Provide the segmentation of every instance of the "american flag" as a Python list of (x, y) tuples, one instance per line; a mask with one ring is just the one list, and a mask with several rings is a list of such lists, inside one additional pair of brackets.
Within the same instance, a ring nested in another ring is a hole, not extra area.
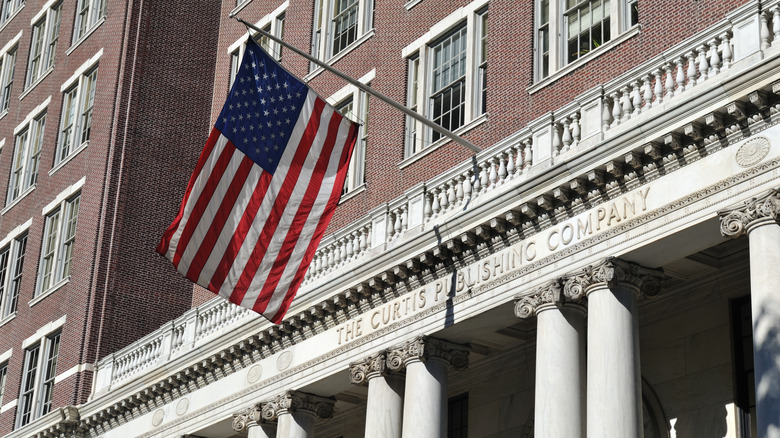
[(187, 278), (236, 304), (251, 309), (277, 324), (281, 321), (300, 285), (339, 200), (357, 134), (357, 128), (305, 85), (279, 65), (250, 38), (241, 65), (227, 99), (204, 148), (189, 183), (178, 215), (164, 234), (157, 251), (172, 261), (175, 268)]

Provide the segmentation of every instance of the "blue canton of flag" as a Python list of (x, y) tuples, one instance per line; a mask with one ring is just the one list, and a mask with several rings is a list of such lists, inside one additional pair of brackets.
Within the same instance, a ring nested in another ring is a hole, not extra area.
[(256, 311), (275, 323), (281, 321), (301, 283), (338, 202), (357, 135), (356, 127), (296, 78), (279, 65), (250, 38), (240, 67), (231, 90), (192, 175), (178, 215), (164, 234), (157, 251), (171, 260), (178, 271), (192, 281), (239, 305)]

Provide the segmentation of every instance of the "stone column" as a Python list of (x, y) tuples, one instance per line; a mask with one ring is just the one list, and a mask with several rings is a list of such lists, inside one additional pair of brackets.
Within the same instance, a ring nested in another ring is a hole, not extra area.
[(515, 301), (515, 315), (520, 318), (537, 317), (536, 371), (535, 391), (534, 438), (557, 438), (562, 437), (585, 438), (585, 385), (586, 381), (585, 360), (586, 309), (581, 304), (583, 295), (563, 296), (560, 282), (556, 280), (534, 290), (531, 294)]
[(365, 433), (365, 437), (401, 438), (403, 404), (404, 382), (400, 376), (388, 373), (386, 362), (386, 356), (383, 352), (357, 362), (350, 364), (350, 377), (353, 384), (368, 386), (368, 394)]
[(457, 370), (466, 368), (468, 364), (468, 347), (428, 337), (419, 337), (396, 348), (391, 348), (387, 354), (387, 363), (389, 368), (396, 371), (406, 367), (405, 395), (404, 399), (402, 436), (406, 438), (422, 437), (431, 438), (445, 438), (447, 434), (447, 372), (450, 364)]
[(335, 399), (318, 396), (297, 391), (287, 391), (262, 404), (262, 418), (268, 421), (277, 420), (276, 438), (308, 438), (314, 436), (314, 424), (316, 419), (329, 419), (333, 417)]
[(276, 435), (276, 424), (271, 423), (263, 418), (263, 403), (258, 403), (246, 408), (244, 411), (234, 414), (233, 419), (232, 427), (234, 431), (239, 432), (246, 430), (248, 438), (274, 438)]
[(638, 297), (643, 294), (650, 297), (659, 294), (662, 271), (649, 269), (611, 257), (597, 265), (585, 268), (581, 273), (567, 276), (564, 287), (572, 295), (585, 294), (588, 300), (587, 361), (587, 401), (586, 416), (588, 437), (642, 437), (643, 429), (637, 305)]
[(755, 383), (757, 428), (759, 438), (780, 438), (780, 346), (780, 226), (777, 221), (780, 214), (780, 191), (775, 189), (740, 205), (720, 213), (721, 231), (724, 236), (735, 238), (744, 234), (748, 234), (749, 244), (751, 300)]

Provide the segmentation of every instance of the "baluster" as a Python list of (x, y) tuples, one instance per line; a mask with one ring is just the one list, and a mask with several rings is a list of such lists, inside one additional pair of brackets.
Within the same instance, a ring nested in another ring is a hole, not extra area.
[(632, 99), (631, 94), (628, 87), (623, 87), (621, 90), (621, 99), (622, 103), (621, 108), (621, 122), (624, 122), (630, 119), (633, 111)]
[(340, 264), (339, 265), (346, 260), (346, 246), (343, 241), (338, 241), (340, 242), (337, 242), (338, 247), (337, 260), (337, 264)]
[(687, 78), (688, 81), (686, 85), (686, 90), (691, 88), (695, 85), (696, 81), (695, 81), (697, 74), (695, 58), (695, 54), (692, 50), (685, 55), (688, 59)]
[(631, 94), (633, 99), (632, 101), (633, 111), (632, 116), (637, 116), (641, 113), (642, 97), (640, 89), (639, 80), (631, 82), (633, 89)]
[(523, 169), (529, 169), (533, 164), (532, 141), (533, 140), (529, 138), (524, 141), (525, 147), (523, 153), (523, 158), (524, 162)]
[(407, 231), (408, 227), (408, 205), (404, 205), (401, 210), (401, 224), (402, 226), (401, 231), (403, 232)]
[(573, 140), (570, 130), (570, 122), (568, 118), (564, 118), (562, 122), (562, 132), (561, 141), (562, 145), (561, 152), (565, 152), (569, 150)]
[(760, 31), (761, 49), (766, 49), (770, 47), (770, 41), (771, 35), (768, 26), (768, 20), (767, 13), (765, 11), (759, 14), (760, 20)]
[(370, 225), (363, 227), (362, 231), (360, 244), (361, 250), (362, 251), (364, 252), (370, 246), (371, 242), (371, 225)]
[(314, 271), (313, 275), (319, 274), (322, 270), (322, 253), (318, 251), (315, 258), (314, 267)]
[(394, 208), (393, 213), (395, 219), (394, 228), (394, 234), (397, 238), (399, 236), (402, 230), (402, 221), (400, 209), (395, 209)]
[(504, 182), (506, 178), (508, 173), (506, 165), (506, 155), (504, 154), (499, 153), (499, 158), (498, 177), (500, 182)]
[(348, 260), (352, 258), (354, 254), (354, 237), (353, 235), (349, 235), (345, 237), (346, 255), (346, 259)]
[[(723, 71), (727, 70), (730, 66), (732, 61), (733, 55), (729, 33), (730, 32), (724, 32), (720, 37), (721, 41), (721, 45), (722, 55), (723, 60), (721, 70)], [(780, 19), (779, 22), (780, 25)]]
[(685, 83), (684, 58), (679, 57), (675, 60), (676, 68), (675, 82), (676, 84), (675, 95), (681, 94), (684, 90)]
[(772, 45), (774, 46), (780, 44), (780, 6), (776, 5), (769, 10), (773, 15), (772, 21), (773, 25), (773, 34)]
[(560, 133), (557, 123), (552, 123), (552, 152), (553, 156), (558, 156), (561, 150), (562, 144)]
[(518, 175), (522, 174), (525, 165), (523, 155), (524, 157), (524, 146), (522, 142), (518, 142), (517, 149), (517, 153), (515, 163), (516, 174)]
[(472, 192), (472, 188), (471, 177), (469, 170), (463, 173), (463, 181), (462, 188), (464, 196), (464, 199), (467, 203), (471, 198)]
[(483, 191), (487, 190), (488, 186), (490, 182), (488, 174), (488, 167), (489, 163), (485, 162), (481, 163), (480, 180), (481, 190)]
[(665, 92), (664, 101), (668, 101), (672, 99), (674, 94), (674, 76), (673, 72), (674, 70), (671, 64), (667, 63), (663, 67), (665, 71), (665, 85), (664, 83)]
[(386, 241), (389, 242), (392, 238), (395, 232), (395, 224), (394, 211), (390, 212), (388, 212), (388, 226), (386, 232)]
[(651, 108), (653, 99), (653, 74), (648, 74), (644, 77), (642, 100), (643, 98), (642, 109), (643, 111), (647, 111)]
[(360, 254), (361, 253), (360, 244), (361, 231), (358, 228), (358, 230), (352, 233), (353, 250), (353, 254), (356, 256)]
[(710, 56), (709, 63), (710, 61), (709, 77), (713, 77), (719, 73), (721, 61), (718, 49), (719, 43), (718, 39), (712, 38), (708, 43), (710, 47)]
[(504, 152), (507, 158), (506, 169), (508, 178), (512, 178), (515, 174), (517, 169), (516, 168), (516, 163), (514, 155), (515, 151), (514, 147), (508, 147)]
[(613, 119), (611, 127), (617, 126), (621, 121), (621, 115), (622, 111), (621, 106), (621, 99), (618, 92), (612, 92), (611, 96), (613, 104), (612, 113), (612, 117)]
[(457, 201), (458, 204), (462, 204), (464, 200), (465, 194), (463, 186), (464, 181), (462, 177), (458, 177), (458, 178), (453, 180), (453, 185), (454, 183), (456, 188), (455, 193)]
[(709, 64), (706, 56), (707, 52), (707, 46), (702, 45), (697, 48), (699, 54), (698, 61), (699, 77), (697, 81), (697, 84), (704, 82), (708, 77)]
[(571, 117), (571, 127), (572, 143), (571, 147), (573, 148), (577, 147), (581, 138), (581, 130), (579, 122), (580, 113), (574, 113)]
[(441, 210), (441, 206), (439, 200), (439, 188), (435, 189), (432, 195), (433, 199), (432, 209), (433, 215), (438, 215), (438, 214)]
[(456, 204), (457, 199), (455, 191), (455, 185), (457, 184), (457, 180), (453, 179), (449, 184), (447, 190), (447, 203), (449, 207), (454, 207)]
[(611, 111), (610, 102), (609, 98), (605, 96), (603, 100), (602, 117), (602, 131), (607, 131), (611, 126), (613, 119)]
[(335, 266), (335, 246), (333, 245), (329, 245), (328, 248), (328, 268), (331, 269)]
[(440, 204), (441, 210), (442, 212), (446, 212), (449, 208), (449, 204), (448, 199), (449, 199), (448, 190), (449, 188), (447, 183), (446, 182), (442, 184), (442, 187), (439, 193), (440, 197)]
[(431, 193), (429, 192), (430, 193), (426, 193), (426, 195), (424, 198), (424, 211), (423, 209), (424, 216), (426, 220), (430, 219), (433, 213), (433, 208), (431, 198), (433, 197)]
[(655, 78), (653, 91), (654, 95), (653, 102), (653, 106), (661, 104), (663, 100), (663, 90), (662, 69), (656, 69), (652, 72)]

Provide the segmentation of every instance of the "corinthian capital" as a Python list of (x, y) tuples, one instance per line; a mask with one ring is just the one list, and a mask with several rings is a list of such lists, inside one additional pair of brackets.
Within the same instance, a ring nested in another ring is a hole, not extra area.
[(516, 300), (515, 305), (515, 315), (519, 318), (529, 318), (537, 314), (540, 309), (546, 305), (560, 305), (563, 301), (563, 296), (560, 281), (556, 279), (542, 286), (535, 288), (531, 294)]
[(608, 258), (598, 264), (586, 267), (580, 272), (567, 276), (564, 282), (565, 295), (573, 299), (578, 299), (586, 295), (593, 287), (604, 286), (612, 288), (618, 285), (626, 285), (636, 287), (643, 296), (650, 298), (657, 296), (660, 292), (663, 270), (646, 268), (634, 263), (615, 258)]
[(385, 374), (387, 370), (386, 363), (386, 356), (384, 352), (381, 352), (375, 355), (367, 357), (361, 361), (350, 363), (350, 379), (352, 384), (361, 385), (367, 384), (368, 381), (371, 377)]
[(753, 227), (762, 222), (776, 222), (780, 213), (780, 193), (776, 188), (764, 194), (741, 203), (724, 211), (719, 212), (720, 222), (721, 220), (720, 228), (722, 235), (726, 237), (735, 238), (747, 233)]
[(267, 402), (261, 403), (261, 416), (263, 421), (275, 421), (279, 415), (288, 412), (307, 412), (320, 419), (332, 419), (335, 399), (328, 397), (323, 397), (298, 391), (286, 391)]
[(245, 408), (243, 411), (233, 414), (232, 429), (238, 433), (244, 430), (252, 423), (260, 424), (262, 421), (262, 403), (257, 403)]
[(387, 353), (387, 366), (390, 370), (397, 371), (403, 369), (407, 363), (417, 360), (423, 361), (434, 360), (443, 360), (457, 370), (465, 369), (468, 367), (469, 347), (465, 345), (457, 344), (425, 336), (420, 336), (401, 345), (389, 349)]

